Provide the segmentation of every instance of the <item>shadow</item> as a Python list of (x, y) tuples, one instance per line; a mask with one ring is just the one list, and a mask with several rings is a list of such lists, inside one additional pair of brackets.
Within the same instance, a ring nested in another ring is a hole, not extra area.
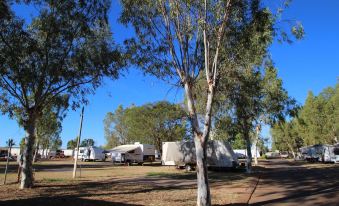
[(129, 204), (121, 202), (113, 202), (102, 200), (83, 199), (74, 197), (66, 196), (53, 196), (51, 197), (40, 197), (25, 199), (21, 199), (4, 201), (0, 201), (0, 206), (24, 206), (47, 206), (45, 205), (52, 206), (68, 205), (77, 206), (90, 206), (94, 205), (99, 206), (138, 206), (141, 204)]
[[(73, 164), (71, 161), (69, 164), (35, 164), (34, 163), (33, 168), (36, 172), (45, 171), (59, 171), (61, 172), (65, 171), (69, 171), (73, 170), (74, 165)], [(80, 167), (79, 165), (81, 164), (81, 168), (85, 169), (90, 168), (95, 168), (97, 169), (110, 167), (115, 166), (110, 162), (102, 162), (98, 164), (98, 162), (94, 163), (96, 162), (91, 163), (89, 162), (83, 163), (79, 162), (81, 163), (78, 163), (78, 168)], [(17, 172), (18, 168), (18, 164), (11, 164), (10, 166), (9, 164), (8, 171), (9, 173), (13, 172)], [(5, 165), (1, 165), (0, 168), (0, 173), (3, 173), (5, 169)]]
[(279, 203), (302, 204), (308, 203), (314, 205), (338, 205), (339, 199), (339, 181), (338, 177), (339, 171), (339, 165), (317, 164), (309, 164), (301, 161), (271, 160), (263, 162), (261, 167), (256, 167), (255, 169), (261, 176), (259, 185), (254, 194), (251, 200), (251, 205), (267, 205)]

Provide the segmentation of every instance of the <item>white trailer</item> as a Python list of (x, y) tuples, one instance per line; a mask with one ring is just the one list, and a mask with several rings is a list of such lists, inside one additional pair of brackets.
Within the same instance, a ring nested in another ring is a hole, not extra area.
[(64, 156), (66, 157), (70, 157), (74, 156), (74, 150), (72, 149), (62, 149), (63, 153), (64, 151)]
[(141, 144), (138, 142), (134, 143), (136, 144), (121, 145), (114, 148), (108, 151), (111, 153), (112, 162), (114, 163), (118, 162), (121, 163), (125, 163), (129, 165), (133, 163), (136, 163), (141, 164), (145, 162), (151, 162), (155, 161), (155, 149), (154, 145), (146, 144)]
[(106, 156), (103, 149), (97, 147), (91, 146), (89, 147), (79, 147), (79, 154), (76, 150), (74, 153), (74, 158), (76, 158), (76, 157), (82, 161), (94, 161), (98, 160), (105, 161), (106, 157)]
[[(233, 150), (235, 154), (236, 154), (239, 159), (244, 158), (248, 157), (247, 156), (247, 149), (235, 149)], [(252, 157), (254, 157), (255, 153), (255, 152), (257, 153), (257, 157), (260, 157), (261, 156), (259, 151), (258, 150), (256, 151), (255, 148), (252, 147), (251, 150)]]
[[(180, 142), (163, 142), (162, 147), (162, 165), (169, 165), (180, 167), (184, 166), (189, 170), (196, 165), (196, 161), (195, 146), (193, 141), (184, 141)], [(238, 166), (238, 159), (233, 150), (227, 141), (210, 140), (207, 144), (207, 164), (209, 168), (232, 168)]]
[(339, 162), (339, 146), (334, 145), (322, 144), (316, 144), (318, 145), (314, 145), (300, 148), (300, 151), (303, 159), (308, 161), (311, 162), (328, 162), (335, 163)]

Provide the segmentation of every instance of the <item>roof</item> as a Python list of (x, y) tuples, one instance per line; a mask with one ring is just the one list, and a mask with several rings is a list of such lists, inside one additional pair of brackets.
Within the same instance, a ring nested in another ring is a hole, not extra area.
[(140, 145), (120, 145), (122, 146), (118, 146), (108, 151), (113, 152), (125, 153), (136, 149), (140, 147)]

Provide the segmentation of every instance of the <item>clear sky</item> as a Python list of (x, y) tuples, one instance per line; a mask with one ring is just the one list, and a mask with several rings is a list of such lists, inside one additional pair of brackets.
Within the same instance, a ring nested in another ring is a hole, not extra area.
[[(292, 45), (275, 43), (270, 48), (271, 54), (279, 71), (279, 76), (284, 80), (284, 86), (292, 97), (296, 98), (299, 103), (303, 104), (308, 91), (313, 91), (316, 95), (323, 89), (329, 86), (334, 86), (339, 76), (339, 0), (294, 0), (287, 11), (283, 14), (283, 19), (292, 19), (301, 21), (305, 29), (306, 34), (304, 40), (298, 42), (294, 42)], [(183, 98), (183, 94), (182, 90), (171, 86), (150, 76), (145, 76), (139, 71), (135, 69), (131, 69), (116, 81), (105, 80), (104, 85), (98, 89), (95, 95), (89, 96), (89, 104), (85, 108), (82, 138), (93, 138), (97, 145), (105, 145), (103, 125), (103, 120), (107, 112), (114, 111), (120, 104), (127, 106), (133, 104), (140, 105), (151, 102), (162, 100), (167, 100), (173, 102), (181, 102)], [(18, 127), (16, 121), (0, 115), (0, 145), (4, 145), (8, 138), (13, 138), (17, 144), (24, 135), (24, 131)], [(63, 147), (66, 147), (67, 141), (74, 138), (78, 132), (80, 117), (80, 110), (76, 111), (69, 110), (66, 118), (63, 122), (63, 130), (61, 134), (63, 143)], [(125, 28), (117, 23), (117, 18), (121, 9), (117, 0), (113, 0), (110, 15), (110, 22), (115, 41), (120, 44), (125, 38), (133, 35), (132, 30)], [(29, 10), (22, 8), (15, 8), (17, 14), (28, 19), (30, 16)], [(264, 128), (262, 135), (268, 137), (269, 135), (268, 128)]]

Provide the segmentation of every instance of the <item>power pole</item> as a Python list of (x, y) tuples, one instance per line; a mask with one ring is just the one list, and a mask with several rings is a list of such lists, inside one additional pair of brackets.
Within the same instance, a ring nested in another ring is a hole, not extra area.
[(81, 116), (80, 124), (79, 135), (77, 141), (77, 145), (76, 152), (75, 150), (76, 156), (74, 162), (73, 177), (73, 179), (76, 178), (77, 162), (78, 161), (79, 149), (80, 141), (81, 137), (82, 127), (84, 112), (84, 107), (82, 107)]
[(7, 173), (9, 161), (10, 156), (11, 152), (11, 149), (14, 144), (14, 143), (13, 139), (9, 139), (8, 142), (8, 148), (9, 146), (8, 151), (7, 160), (6, 164), (5, 173), (4, 180), (4, 184), (6, 184)]

